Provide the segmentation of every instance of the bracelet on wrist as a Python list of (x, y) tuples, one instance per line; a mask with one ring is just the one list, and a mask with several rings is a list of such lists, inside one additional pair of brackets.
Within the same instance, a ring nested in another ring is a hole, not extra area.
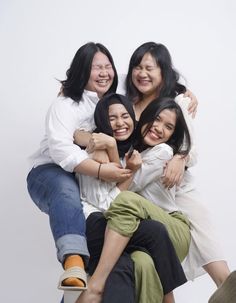
[(100, 179), (100, 172), (102, 163), (100, 163), (98, 169), (98, 171), (97, 178)]

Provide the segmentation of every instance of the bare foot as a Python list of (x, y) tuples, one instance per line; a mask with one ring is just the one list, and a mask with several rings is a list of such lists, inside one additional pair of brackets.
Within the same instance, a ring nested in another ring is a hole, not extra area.
[(77, 300), (76, 303), (100, 303), (102, 300), (102, 293), (88, 288), (87, 290), (83, 291)]

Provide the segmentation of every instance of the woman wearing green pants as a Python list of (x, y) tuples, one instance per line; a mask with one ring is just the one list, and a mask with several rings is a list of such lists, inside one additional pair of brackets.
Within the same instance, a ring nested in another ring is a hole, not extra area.
[[(141, 219), (152, 219), (158, 221), (164, 225), (175, 248), (178, 258), (182, 261), (187, 254), (190, 242), (190, 233), (188, 221), (184, 215), (179, 212), (175, 204), (175, 188), (169, 189), (164, 188), (160, 179), (162, 175), (165, 163), (173, 156), (173, 152), (178, 153), (181, 157), (185, 157), (188, 153), (190, 149), (190, 138), (187, 126), (180, 108), (171, 98), (162, 98), (151, 103), (142, 114), (137, 127), (135, 151), (131, 157), (126, 159), (127, 168), (137, 164), (140, 160), (140, 165), (132, 178), (119, 184), (119, 189), (124, 192), (120, 194), (112, 203), (105, 215), (108, 221), (108, 226), (102, 253), (99, 263), (92, 277), (92, 282), (99, 286), (99, 281), (111, 270), (136, 230)], [(139, 195), (125, 191), (129, 187), (133, 190), (139, 192), (144, 196), (151, 197), (155, 205)], [(91, 292), (84, 293), (78, 302), (88, 302), (92, 297)], [(159, 291), (159, 299), (155, 298), (156, 302), (162, 302), (163, 294)], [(181, 150), (184, 138), (186, 139), (185, 151)], [(99, 302), (99, 293), (96, 298), (94, 302)], [(137, 280), (136, 286), (144, 284)], [(145, 295), (142, 302), (147, 302), (145, 298)], [(156, 278), (156, 285), (160, 284)], [(141, 175), (141, 182), (138, 181)], [(160, 207), (156, 205), (160, 202)], [(138, 273), (134, 276), (138, 278)], [(152, 292), (151, 286), (149, 291)], [(125, 124), (123, 127), (125, 131)]]
[[(105, 216), (108, 221), (107, 225), (110, 230), (118, 233), (126, 238), (131, 238), (133, 234), (138, 227), (141, 220), (148, 219), (156, 220), (164, 224), (168, 232), (170, 238), (175, 248), (177, 255), (182, 262), (188, 253), (188, 251), (191, 237), (188, 220), (184, 215), (179, 212), (168, 213), (161, 208), (155, 205), (138, 194), (128, 191), (124, 191), (118, 195), (106, 213)], [(151, 290), (147, 292), (141, 291), (142, 297), (141, 299), (140, 296), (138, 302), (158, 302), (162, 302), (163, 296), (163, 290), (157, 273), (154, 265), (149, 256), (139, 252), (134, 252), (132, 255), (132, 259), (136, 261), (140, 259), (148, 265), (150, 271), (141, 272), (141, 268), (135, 267), (136, 289), (142, 288)], [(139, 264), (141, 262), (135, 262), (135, 264)], [(146, 283), (148, 285), (142, 285)]]

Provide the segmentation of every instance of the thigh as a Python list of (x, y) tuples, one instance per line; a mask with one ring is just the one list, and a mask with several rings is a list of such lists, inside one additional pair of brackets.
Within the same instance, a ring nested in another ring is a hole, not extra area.
[(141, 220), (139, 225), (137, 229), (134, 233), (129, 242), (126, 249), (127, 251), (131, 252), (135, 250), (141, 250), (145, 252), (149, 252), (149, 248), (152, 247), (157, 247), (163, 245), (167, 239), (170, 243), (171, 241), (168, 232), (164, 224), (158, 221), (150, 219), (143, 219), (145, 220)]
[(151, 202), (141, 197), (141, 200), (139, 197), (139, 203), (145, 215), (145, 217), (150, 218), (159, 222), (163, 224), (166, 228), (168, 232), (170, 238), (173, 244), (177, 254), (181, 262), (185, 258), (188, 252), (191, 238), (190, 231), (189, 223), (187, 218), (182, 214), (178, 212), (169, 213), (164, 210)]
[(32, 199), (42, 212), (49, 213), (50, 204), (56, 201), (65, 199), (70, 201), (70, 204), (76, 207), (81, 207), (80, 200), (80, 195), (79, 186), (75, 178), (75, 175), (64, 170), (59, 166), (55, 164), (45, 164), (32, 169), (28, 175), (27, 180), (27, 185), (28, 191)]
[[(140, 246), (145, 248), (145, 249), (152, 258), (156, 270), (161, 281), (162, 287), (165, 294), (171, 291), (186, 282), (186, 278), (178, 256), (170, 238), (167, 230), (165, 226), (161, 223), (157, 221), (149, 219), (141, 220), (141, 221), (137, 229), (133, 235), (126, 249), (133, 248), (140, 250)], [(150, 264), (147, 262), (148, 266)]]
[(189, 224), (187, 219), (183, 214), (177, 213), (170, 214), (161, 208), (139, 195), (132, 192), (125, 191), (120, 194), (116, 198), (106, 213), (106, 217), (109, 221), (108, 223), (111, 228), (126, 236), (131, 237), (138, 227), (140, 220), (146, 219), (150, 219), (158, 221), (165, 225), (175, 249), (178, 256), (181, 261), (184, 259), (187, 254), (190, 242), (190, 233)]

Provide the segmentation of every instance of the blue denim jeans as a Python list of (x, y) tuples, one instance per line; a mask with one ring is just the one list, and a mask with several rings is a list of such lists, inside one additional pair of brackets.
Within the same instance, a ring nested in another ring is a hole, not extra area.
[(32, 199), (41, 211), (49, 215), (50, 225), (57, 249), (57, 257), (62, 264), (67, 254), (80, 254), (84, 259), (86, 265), (88, 261), (89, 255), (86, 239), (86, 223), (80, 198), (79, 186), (75, 178), (74, 173), (67, 172), (59, 166), (55, 164), (44, 164), (32, 169), (28, 174), (27, 181), (28, 191)]

